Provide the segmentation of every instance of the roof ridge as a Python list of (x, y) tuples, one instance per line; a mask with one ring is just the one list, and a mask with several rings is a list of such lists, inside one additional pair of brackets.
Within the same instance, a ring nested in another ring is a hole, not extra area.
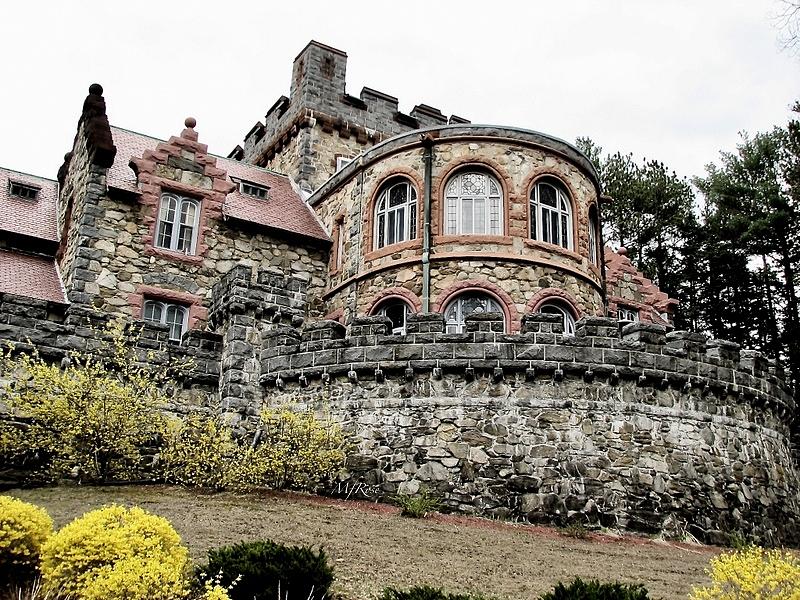
[(0, 171), (6, 171), (20, 175), (37, 178), (37, 179), (41, 179), (55, 183), (57, 183), (57, 179), (51, 179), (51, 178), (22, 171), (20, 171), (6, 167), (0, 166)]
[[(212, 152), (208, 152), (207, 155), (229, 162), (238, 164), (257, 169), (264, 172), (290, 179), (288, 174), (266, 168), (261, 166), (234, 160), (229, 158)], [(130, 129), (112, 124), (110, 127), (118, 130), (148, 138), (159, 142), (168, 143), (168, 140), (151, 135), (143, 133)]]

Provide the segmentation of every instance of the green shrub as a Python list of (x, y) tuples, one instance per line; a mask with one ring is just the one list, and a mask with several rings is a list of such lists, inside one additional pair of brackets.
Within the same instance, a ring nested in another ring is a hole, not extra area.
[(180, 537), (166, 519), (150, 514), (139, 508), (127, 508), (114, 505), (91, 511), (70, 523), (48, 539), (41, 551), (41, 570), (45, 589), (62, 596), (83, 600), (177, 600), (186, 596), (185, 572), (189, 553), (181, 544)]
[(385, 588), (378, 600), (483, 600), (486, 598), (482, 595), (456, 594), (445, 593), (442, 589), (425, 586), (417, 586), (404, 590), (399, 590), (395, 588)]
[(315, 552), (309, 547), (287, 546), (266, 540), (240, 543), (235, 545), (213, 549), (208, 552), (208, 564), (197, 569), (198, 577), (202, 574), (219, 574), (219, 585), (230, 588), (228, 594), (232, 600), (320, 600), (326, 597), (333, 580), (333, 570), (327, 563), (327, 558), (323, 550)]
[(541, 596), (541, 600), (649, 600), (648, 592), (644, 586), (637, 584), (633, 585), (617, 583), (602, 583), (596, 580), (584, 581), (577, 577), (568, 587), (559, 582), (552, 592), (548, 592)]
[(439, 497), (426, 489), (422, 489), (417, 495), (399, 494), (394, 497), (394, 501), (401, 509), (401, 516), (416, 518), (425, 518), (429, 513), (437, 511), (441, 506)]
[(8, 496), (0, 496), (0, 588), (27, 584), (35, 579), (38, 573), (41, 547), (52, 533), (53, 527), (52, 520), (44, 509)]

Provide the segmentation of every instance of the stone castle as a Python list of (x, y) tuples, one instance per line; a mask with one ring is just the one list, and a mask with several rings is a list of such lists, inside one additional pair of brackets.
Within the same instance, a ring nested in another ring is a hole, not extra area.
[(194, 369), (170, 409), (181, 412), (199, 396), (239, 431), (248, 431), (263, 406), (286, 404), (325, 412), (341, 422), (355, 444), (340, 491), (370, 498), (434, 487), (451, 510), (535, 521), (577, 522), (651, 532), (688, 532), (705, 541), (724, 542), (735, 531), (769, 542), (800, 543), (800, 478), (796, 408), (779, 366), (730, 342), (672, 329), (672, 316), (677, 304), (635, 269), (622, 248), (615, 252), (602, 243), (602, 190), (592, 163), (571, 144), (542, 133), (512, 127), (477, 125), (422, 103), (404, 115), (396, 97), (365, 87), (357, 98), (345, 92), (346, 53), (313, 41), (294, 60), (289, 98), (282, 95), (226, 159), (209, 153), (190, 117), (179, 135), (162, 140), (110, 125), (101, 86), (91, 86), (78, 122), (77, 134), (55, 181), (0, 168), (0, 340), (33, 345), (52, 359), (96, 345), (94, 325), (116, 315), (142, 324), (141, 348), (193, 359)]

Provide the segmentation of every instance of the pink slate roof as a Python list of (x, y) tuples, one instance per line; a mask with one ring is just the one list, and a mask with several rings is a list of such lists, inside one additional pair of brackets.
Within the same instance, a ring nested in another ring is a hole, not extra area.
[(0, 292), (66, 304), (65, 294), (54, 259), (49, 257), (35, 256), (12, 251), (0, 250)]
[[(8, 169), (0, 168), (0, 230), (50, 241), (58, 241), (57, 220), (57, 207), (58, 185), (56, 181), (17, 172)], [(23, 184), (40, 189), (35, 200), (24, 199), (10, 194), (10, 182)]]
[[(244, 180), (269, 188), (269, 198), (265, 200), (242, 194), (238, 190), (228, 194), (223, 207), (224, 216), (324, 241), (330, 240), (313, 211), (294, 189), (289, 178), (253, 165), (216, 156), (216, 167), (226, 171), (228, 180)], [(129, 164), (132, 157), (141, 157), (145, 150), (155, 150), (161, 140), (112, 126), (112, 137), (117, 150), (116, 158), (108, 174), (108, 186), (137, 193), (136, 176)]]

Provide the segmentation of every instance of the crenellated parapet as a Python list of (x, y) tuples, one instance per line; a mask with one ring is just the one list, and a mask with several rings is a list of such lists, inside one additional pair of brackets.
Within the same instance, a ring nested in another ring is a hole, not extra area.
[(382, 316), (357, 317), (346, 327), (336, 321), (320, 321), (300, 327), (282, 326), (262, 334), (261, 367), (264, 405), (287, 405), (324, 412), (341, 422), (357, 448), (347, 459), (349, 474), (339, 487), (372, 499), (432, 487), (451, 510), (538, 522), (576, 523), (682, 536), (688, 533), (707, 542), (725, 543), (734, 532), (769, 543), (800, 542), (800, 480), (790, 441), (796, 408), (777, 367), (755, 351), (742, 350), (735, 344), (684, 331), (666, 333), (663, 327), (645, 323), (621, 324), (603, 316), (578, 320), (574, 336), (564, 336), (558, 315), (526, 314), (520, 333), (505, 334), (501, 314), (489, 313), (468, 316), (464, 333), (447, 333), (441, 313), (409, 314), (405, 336), (390, 335), (391, 324)]
[(406, 336), (390, 335), (391, 322), (383, 316), (356, 317), (347, 328), (335, 321), (312, 322), (301, 329), (282, 329), (266, 340), (262, 354), (262, 380), (267, 385), (296, 380), (302, 375), (308, 380), (327, 374), (332, 377), (355, 372), (361, 377), (369, 377), (377, 370), (405, 375), (409, 369), (416, 375), (440, 375), (446, 372), (461, 372), (467, 377), (476, 377), (481, 372), (491, 372), (492, 376), (534, 378), (549, 377), (557, 381), (568, 376), (588, 381), (601, 377), (613, 383), (629, 379), (642, 386), (727, 395), (768, 407), (788, 422), (795, 409), (794, 401), (782, 380), (780, 368), (757, 352), (741, 349), (738, 344), (684, 331), (666, 332), (664, 327), (647, 323), (632, 323), (620, 328), (618, 320), (604, 317), (586, 317), (577, 322), (575, 336), (564, 336), (559, 315), (530, 313), (523, 318), (522, 333), (505, 334), (503, 315), (494, 312), (468, 316), (464, 333), (446, 333), (443, 316), (437, 313), (409, 314)]

